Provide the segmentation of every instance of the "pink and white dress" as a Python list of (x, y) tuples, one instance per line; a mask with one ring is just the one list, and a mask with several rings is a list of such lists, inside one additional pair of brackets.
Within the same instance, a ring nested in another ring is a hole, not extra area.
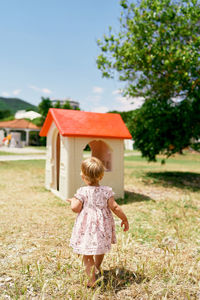
[(115, 225), (112, 213), (108, 205), (108, 199), (112, 197), (114, 193), (110, 187), (106, 186), (86, 186), (78, 189), (74, 197), (78, 199), (83, 203), (83, 207), (81, 211), (78, 215), (75, 222), (73, 229), (72, 234), (70, 241), (70, 245), (73, 249), (75, 253), (86, 255), (96, 255), (103, 254), (109, 251), (111, 247), (111, 244), (115, 244), (116, 240)]

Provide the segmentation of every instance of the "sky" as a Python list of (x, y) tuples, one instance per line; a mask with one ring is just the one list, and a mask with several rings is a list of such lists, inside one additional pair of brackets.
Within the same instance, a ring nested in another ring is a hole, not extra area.
[(120, 7), (119, 0), (76, 0), (72, 1), (66, 0), (0, 0), (0, 9), (1, 13), (0, 26), (0, 96), (7, 97), (15, 97), (24, 100), (37, 106), (41, 101), (41, 97), (48, 97), (51, 99), (64, 99), (69, 98), (80, 103), (80, 108), (85, 111), (102, 112), (113, 110), (125, 111), (137, 108), (138, 104), (137, 100), (132, 104), (132, 99), (126, 99), (119, 93), (119, 89), (124, 86), (116, 79), (108, 79), (102, 78), (101, 71), (97, 69), (96, 58), (101, 53), (96, 41), (102, 38), (104, 34), (108, 33), (108, 27), (111, 26), (117, 32), (119, 28)]

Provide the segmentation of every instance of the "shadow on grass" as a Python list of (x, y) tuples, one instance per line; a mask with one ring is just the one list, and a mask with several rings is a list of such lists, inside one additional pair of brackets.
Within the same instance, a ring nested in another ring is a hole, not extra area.
[(149, 172), (145, 175), (149, 178), (154, 179), (154, 184), (160, 184), (166, 187), (168, 186), (181, 188), (182, 189), (188, 189), (194, 191), (199, 191), (200, 189), (200, 175), (199, 173), (187, 172)]
[(112, 287), (115, 291), (119, 291), (125, 289), (131, 285), (131, 284), (135, 283), (139, 284), (143, 282), (144, 281), (149, 281), (149, 279), (145, 277), (141, 269), (141, 273), (137, 272), (132, 272), (124, 268), (114, 268), (112, 269), (103, 271), (103, 279), (101, 284), (101, 286), (103, 282), (103, 288), (107, 289), (105, 288), (109, 287), (110, 288)]
[(152, 201), (156, 201), (151, 198), (143, 194), (133, 192), (129, 191), (125, 191), (124, 198), (120, 198), (116, 200), (118, 202), (116, 203), (123, 204), (127, 204), (137, 202)]

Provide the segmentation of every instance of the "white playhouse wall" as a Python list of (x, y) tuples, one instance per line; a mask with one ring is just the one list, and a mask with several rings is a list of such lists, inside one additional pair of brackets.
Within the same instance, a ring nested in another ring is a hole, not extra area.
[(55, 142), (53, 143), (54, 139), (55, 140), (58, 133), (59, 132), (57, 128), (54, 123), (53, 121), (52, 124), (48, 132), (48, 133), (46, 141), (46, 159), (45, 178), (45, 187), (50, 190), (54, 191), (56, 188), (56, 154), (55, 156), (56, 150), (56, 146)]
[(85, 185), (81, 178), (80, 173), (80, 169), (81, 163), (83, 159), (83, 150), (87, 144), (88, 144), (92, 141), (97, 141), (101, 140), (107, 144), (111, 150), (112, 156), (112, 171), (106, 171), (103, 179), (101, 182), (102, 185), (107, 185), (112, 187), (116, 198), (124, 198), (124, 163), (123, 159), (124, 155), (124, 141), (121, 139), (104, 139), (98, 138), (76, 137), (65, 137), (61, 136), (60, 145), (60, 178), (59, 191), (56, 191), (55, 179), (56, 175), (56, 165), (55, 144), (56, 144), (54, 140), (58, 133), (58, 130), (53, 121), (47, 137), (47, 148), (46, 171), (46, 177), (45, 184), (46, 188), (51, 190), (58, 196), (63, 199), (69, 198), (73, 196), (78, 188)]
[(72, 193), (73, 195), (77, 188), (84, 185), (80, 175), (80, 169), (81, 163), (83, 159), (83, 150), (87, 144), (95, 140), (100, 140), (104, 142), (111, 148), (112, 152), (112, 170), (104, 173), (104, 177), (101, 182), (102, 185), (106, 185), (111, 186), (116, 194), (117, 199), (124, 196), (124, 168), (123, 155), (124, 147), (123, 140), (111, 139), (87, 138), (83, 138), (76, 137), (72, 138), (68, 138), (68, 142), (66, 139), (66, 143), (70, 143), (71, 147), (71, 151), (75, 154), (70, 153), (74, 160), (70, 167), (72, 177), (74, 178), (74, 186), (70, 188)]

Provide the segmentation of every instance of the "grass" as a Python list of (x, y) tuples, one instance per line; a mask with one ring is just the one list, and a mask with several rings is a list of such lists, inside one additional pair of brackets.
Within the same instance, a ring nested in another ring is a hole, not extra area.
[(45, 152), (46, 150), (46, 146), (29, 146), (25, 148), (34, 149), (41, 150)]
[(4, 151), (0, 151), (0, 156), (3, 155), (1, 156), (8, 155), (20, 155), (17, 153), (8, 152)]
[(18, 155), (19, 156), (26, 155), (24, 156), (35, 155), (42, 155), (46, 153), (39, 153), (41, 152), (37, 153), (38, 152), (34, 153), (35, 152), (31, 153), (32, 152), (28, 153), (20, 153), (12, 152), (0, 151), (0, 156), (11, 155), (15, 155), (13, 156)]
[(160, 165), (161, 156), (158, 163), (148, 163), (139, 156), (131, 154), (125, 157), (125, 199), (118, 200), (129, 218), (130, 224), (130, 229), (128, 233), (122, 233), (120, 226), (120, 221), (116, 218), (116, 226), (118, 242), (106, 256), (103, 264), (104, 274), (100, 278), (96, 289), (92, 290), (86, 288), (86, 280), (82, 264), (81, 258), (74, 254), (69, 247), (69, 242), (71, 231), (75, 218), (68, 205), (44, 188), (44, 161), (22, 161), (0, 162), (0, 251), (0, 299), (126, 299), (181, 299), (198, 299), (200, 295), (200, 170), (200, 155), (187, 153), (183, 156), (175, 155), (164, 165)]
[[(29, 147), (22, 148), (22, 151), (25, 149), (26, 151), (26, 149), (30, 150), (26, 152), (17, 152), (19, 150), (21, 149), (16, 148), (16, 152), (9, 151), (3, 151), (0, 147), (0, 156), (11, 155), (42, 155), (46, 153), (46, 147), (40, 146), (27, 146)], [(40, 150), (41, 152), (35, 152), (35, 150)], [(15, 148), (14, 148), (11, 150), (15, 151)], [(11, 148), (7, 149), (10, 150), (10, 149)], [(33, 152), (31, 152), (32, 149)], [(42, 152), (43, 150), (45, 152)]]

